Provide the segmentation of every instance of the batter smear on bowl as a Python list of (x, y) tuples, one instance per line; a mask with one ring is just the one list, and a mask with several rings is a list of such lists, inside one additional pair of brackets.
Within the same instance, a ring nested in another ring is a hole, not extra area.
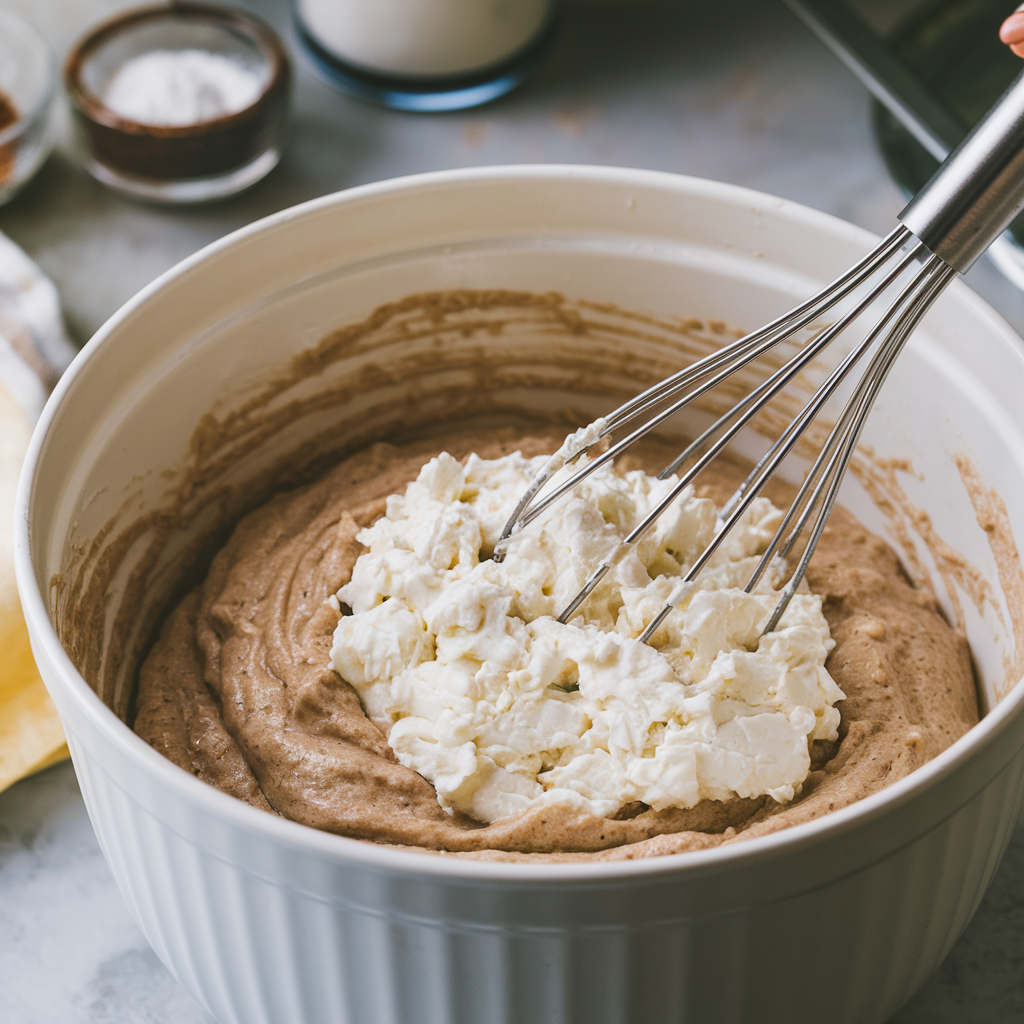
[[(306, 824), (352, 837), (491, 859), (623, 859), (693, 850), (765, 834), (847, 805), (906, 775), (950, 745), (979, 719), (967, 642), (943, 619), (932, 593), (909, 582), (892, 550), (841, 509), (834, 513), (809, 569), (808, 591), (797, 596), (776, 632), (757, 640), (775, 602), (768, 588), (743, 596), (738, 582), (773, 531), (778, 513), (768, 500), (755, 505), (742, 529), (648, 646), (634, 640), (713, 523), (715, 511), (744, 473), (726, 463), (710, 471), (633, 560), (622, 564), (569, 625), (551, 618), (660, 485), (645, 473), (669, 462), (675, 449), (651, 439), (517, 538), (501, 565), (489, 560), (491, 546), (530, 471), (529, 460), (558, 448), (560, 433), (503, 429), (450, 434), (405, 445), (377, 444), (345, 460), (314, 484), (276, 496), (241, 521), (204, 580), (171, 614), (141, 671), (135, 730), (176, 764), (240, 799)], [(781, 484), (772, 497), (782, 506), (790, 499)]]

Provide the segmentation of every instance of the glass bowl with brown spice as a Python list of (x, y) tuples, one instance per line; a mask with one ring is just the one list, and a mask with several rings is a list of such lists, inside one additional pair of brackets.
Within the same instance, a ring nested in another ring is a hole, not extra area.
[(9, 11), (0, 10), (0, 204), (6, 203), (25, 185), (43, 163), (52, 146), (51, 115), (57, 80), (55, 57), (46, 40), (25, 20)]

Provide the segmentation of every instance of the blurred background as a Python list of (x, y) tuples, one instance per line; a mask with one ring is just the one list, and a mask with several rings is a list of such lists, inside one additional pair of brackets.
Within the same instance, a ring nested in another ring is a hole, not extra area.
[[(553, 49), (536, 74), (516, 90), (485, 107), (427, 115), (385, 109), (344, 96), (321, 79), (296, 44), (288, 0), (247, 0), (233, 5), (250, 11), (275, 26), (292, 53), (296, 75), (290, 138), (279, 167), (247, 193), (215, 205), (186, 208), (143, 206), (112, 193), (86, 175), (70, 152), (66, 124), (62, 126), (56, 151), (31, 184), (0, 212), (0, 229), (25, 249), (58, 285), (72, 338), (82, 344), (110, 314), (150, 280), (204, 244), (246, 223), (307, 199), (366, 182), (428, 170), (482, 164), (557, 162), (636, 166), (714, 178), (780, 195), (831, 213), (882, 234), (888, 230), (904, 199), (891, 179), (873, 138), (871, 97), (850, 72), (777, 0), (566, 0)], [(21, 13), (47, 35), (60, 60), (90, 26), (135, 4), (119, 0), (1, 0), (0, 7)], [(1024, 300), (984, 264), (971, 283), (1024, 330)], [(890, 12), (905, 0), (885, 0)]]

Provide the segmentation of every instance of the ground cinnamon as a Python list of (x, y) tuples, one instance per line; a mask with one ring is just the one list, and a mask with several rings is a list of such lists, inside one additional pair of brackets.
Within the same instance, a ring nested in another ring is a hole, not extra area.
[[(13, 173), (16, 155), (16, 146), (13, 140), (0, 146), (0, 185), (5, 184)], [(8, 96), (0, 90), (0, 133), (19, 119), (18, 111)]]

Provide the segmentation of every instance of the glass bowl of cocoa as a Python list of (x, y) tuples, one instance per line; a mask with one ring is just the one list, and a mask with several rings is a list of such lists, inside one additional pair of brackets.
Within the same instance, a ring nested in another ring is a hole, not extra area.
[(0, 204), (6, 203), (29, 181), (49, 154), (53, 141), (51, 116), (57, 80), (55, 57), (48, 43), (29, 23), (14, 13), (0, 9)]

